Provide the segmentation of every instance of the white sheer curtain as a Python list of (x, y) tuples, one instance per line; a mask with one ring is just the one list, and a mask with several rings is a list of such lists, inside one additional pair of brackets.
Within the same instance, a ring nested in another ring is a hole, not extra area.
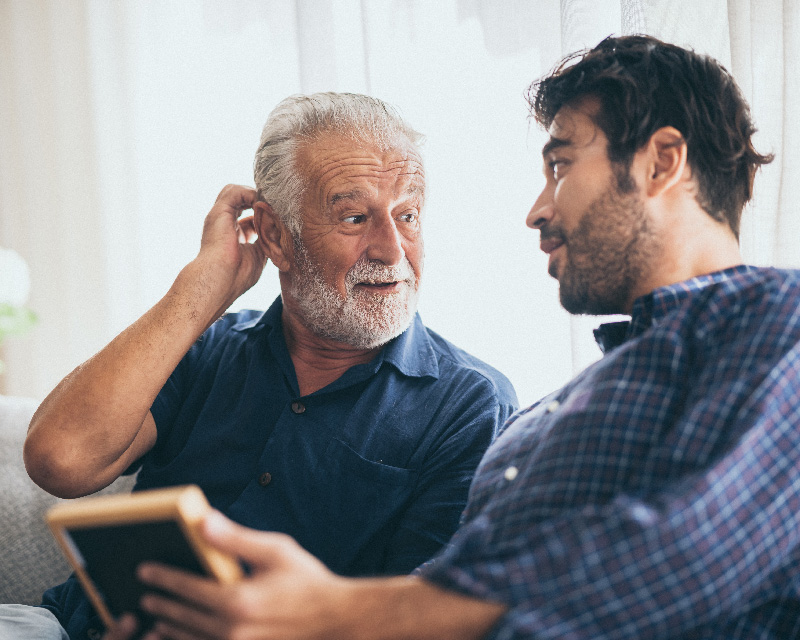
[[(203, 216), (226, 182), (252, 183), (252, 157), (265, 116), (279, 99), (292, 93), (328, 90), (368, 92), (392, 102), (427, 138), (425, 149), (429, 194), (426, 217), (426, 276), (420, 310), (429, 326), (507, 373), (525, 403), (556, 387), (598, 355), (590, 337), (596, 318), (570, 318), (558, 305), (556, 284), (547, 275), (537, 235), (524, 227), (524, 217), (541, 184), (539, 151), (544, 135), (528, 123), (523, 91), (564, 53), (594, 44), (607, 34), (645, 32), (715, 55), (734, 71), (754, 109), (761, 149), (775, 151), (778, 159), (758, 177), (755, 204), (745, 215), (742, 243), (750, 262), (800, 267), (800, 191), (791, 177), (798, 164), (798, 75), (791, 66), (800, 51), (800, 11), (793, 0), (437, 0), (204, 0), (0, 0), (0, 245), (16, 249), (32, 266), (32, 306), (41, 319), (30, 335), (9, 340), (4, 349), (7, 371), (0, 386), (6, 393), (43, 397), (56, 382), (154, 303), (197, 249)], [(236, 306), (266, 307), (278, 291), (276, 274), (269, 266), (263, 278)]]

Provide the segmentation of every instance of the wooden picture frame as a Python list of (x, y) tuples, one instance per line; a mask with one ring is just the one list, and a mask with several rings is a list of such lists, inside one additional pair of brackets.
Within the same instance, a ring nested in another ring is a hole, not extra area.
[(238, 580), (243, 574), (242, 567), (236, 560), (209, 546), (199, 534), (199, 524), (212, 509), (201, 489), (194, 484), (170, 488), (135, 492), (128, 494), (81, 498), (53, 506), (46, 515), (47, 524), (74, 570), (88, 597), (107, 628), (124, 612), (134, 613), (139, 619), (140, 634), (152, 625), (153, 620), (138, 607), (139, 600), (147, 589), (135, 576), (136, 567), (143, 561), (154, 561), (174, 566), (227, 583)]

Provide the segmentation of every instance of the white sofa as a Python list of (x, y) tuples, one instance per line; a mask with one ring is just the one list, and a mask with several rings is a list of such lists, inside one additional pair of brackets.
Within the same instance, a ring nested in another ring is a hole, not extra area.
[[(42, 594), (46, 589), (63, 581), (71, 573), (44, 521), (44, 514), (49, 507), (59, 501), (33, 483), (26, 473), (22, 459), (22, 447), (31, 417), (38, 404), (32, 399), (0, 395), (0, 603), (39, 604)], [(130, 491), (135, 479), (125, 476), (107, 488), (104, 492)]]

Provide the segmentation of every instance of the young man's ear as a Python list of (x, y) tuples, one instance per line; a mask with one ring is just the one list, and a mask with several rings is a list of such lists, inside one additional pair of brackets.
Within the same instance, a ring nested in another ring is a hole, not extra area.
[(687, 163), (687, 146), (680, 131), (670, 126), (666, 126), (659, 129), (653, 133), (645, 148), (648, 171), (646, 179), (646, 191), (648, 196), (657, 196), (678, 184), (682, 181), (691, 177), (691, 172)]
[(287, 227), (273, 210), (270, 204), (263, 201), (258, 201), (253, 205), (254, 217), (254, 223), (257, 234), (267, 256), (280, 271), (288, 271), (291, 263), (293, 244), (292, 238)]

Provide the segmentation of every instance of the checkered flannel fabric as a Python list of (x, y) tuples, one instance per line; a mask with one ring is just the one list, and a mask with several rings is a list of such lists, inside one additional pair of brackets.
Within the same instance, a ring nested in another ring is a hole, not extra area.
[(483, 460), (475, 479), (462, 526), (444, 553), (418, 571), (422, 576), (447, 588), (507, 604), (510, 612), (496, 625), (491, 638), (621, 638), (784, 639), (800, 637), (800, 272), (738, 267), (659, 289), (637, 300), (620, 345), (608, 345), (608, 337), (621, 332), (618, 324), (605, 333), (606, 355), (562, 389), (512, 417)]

